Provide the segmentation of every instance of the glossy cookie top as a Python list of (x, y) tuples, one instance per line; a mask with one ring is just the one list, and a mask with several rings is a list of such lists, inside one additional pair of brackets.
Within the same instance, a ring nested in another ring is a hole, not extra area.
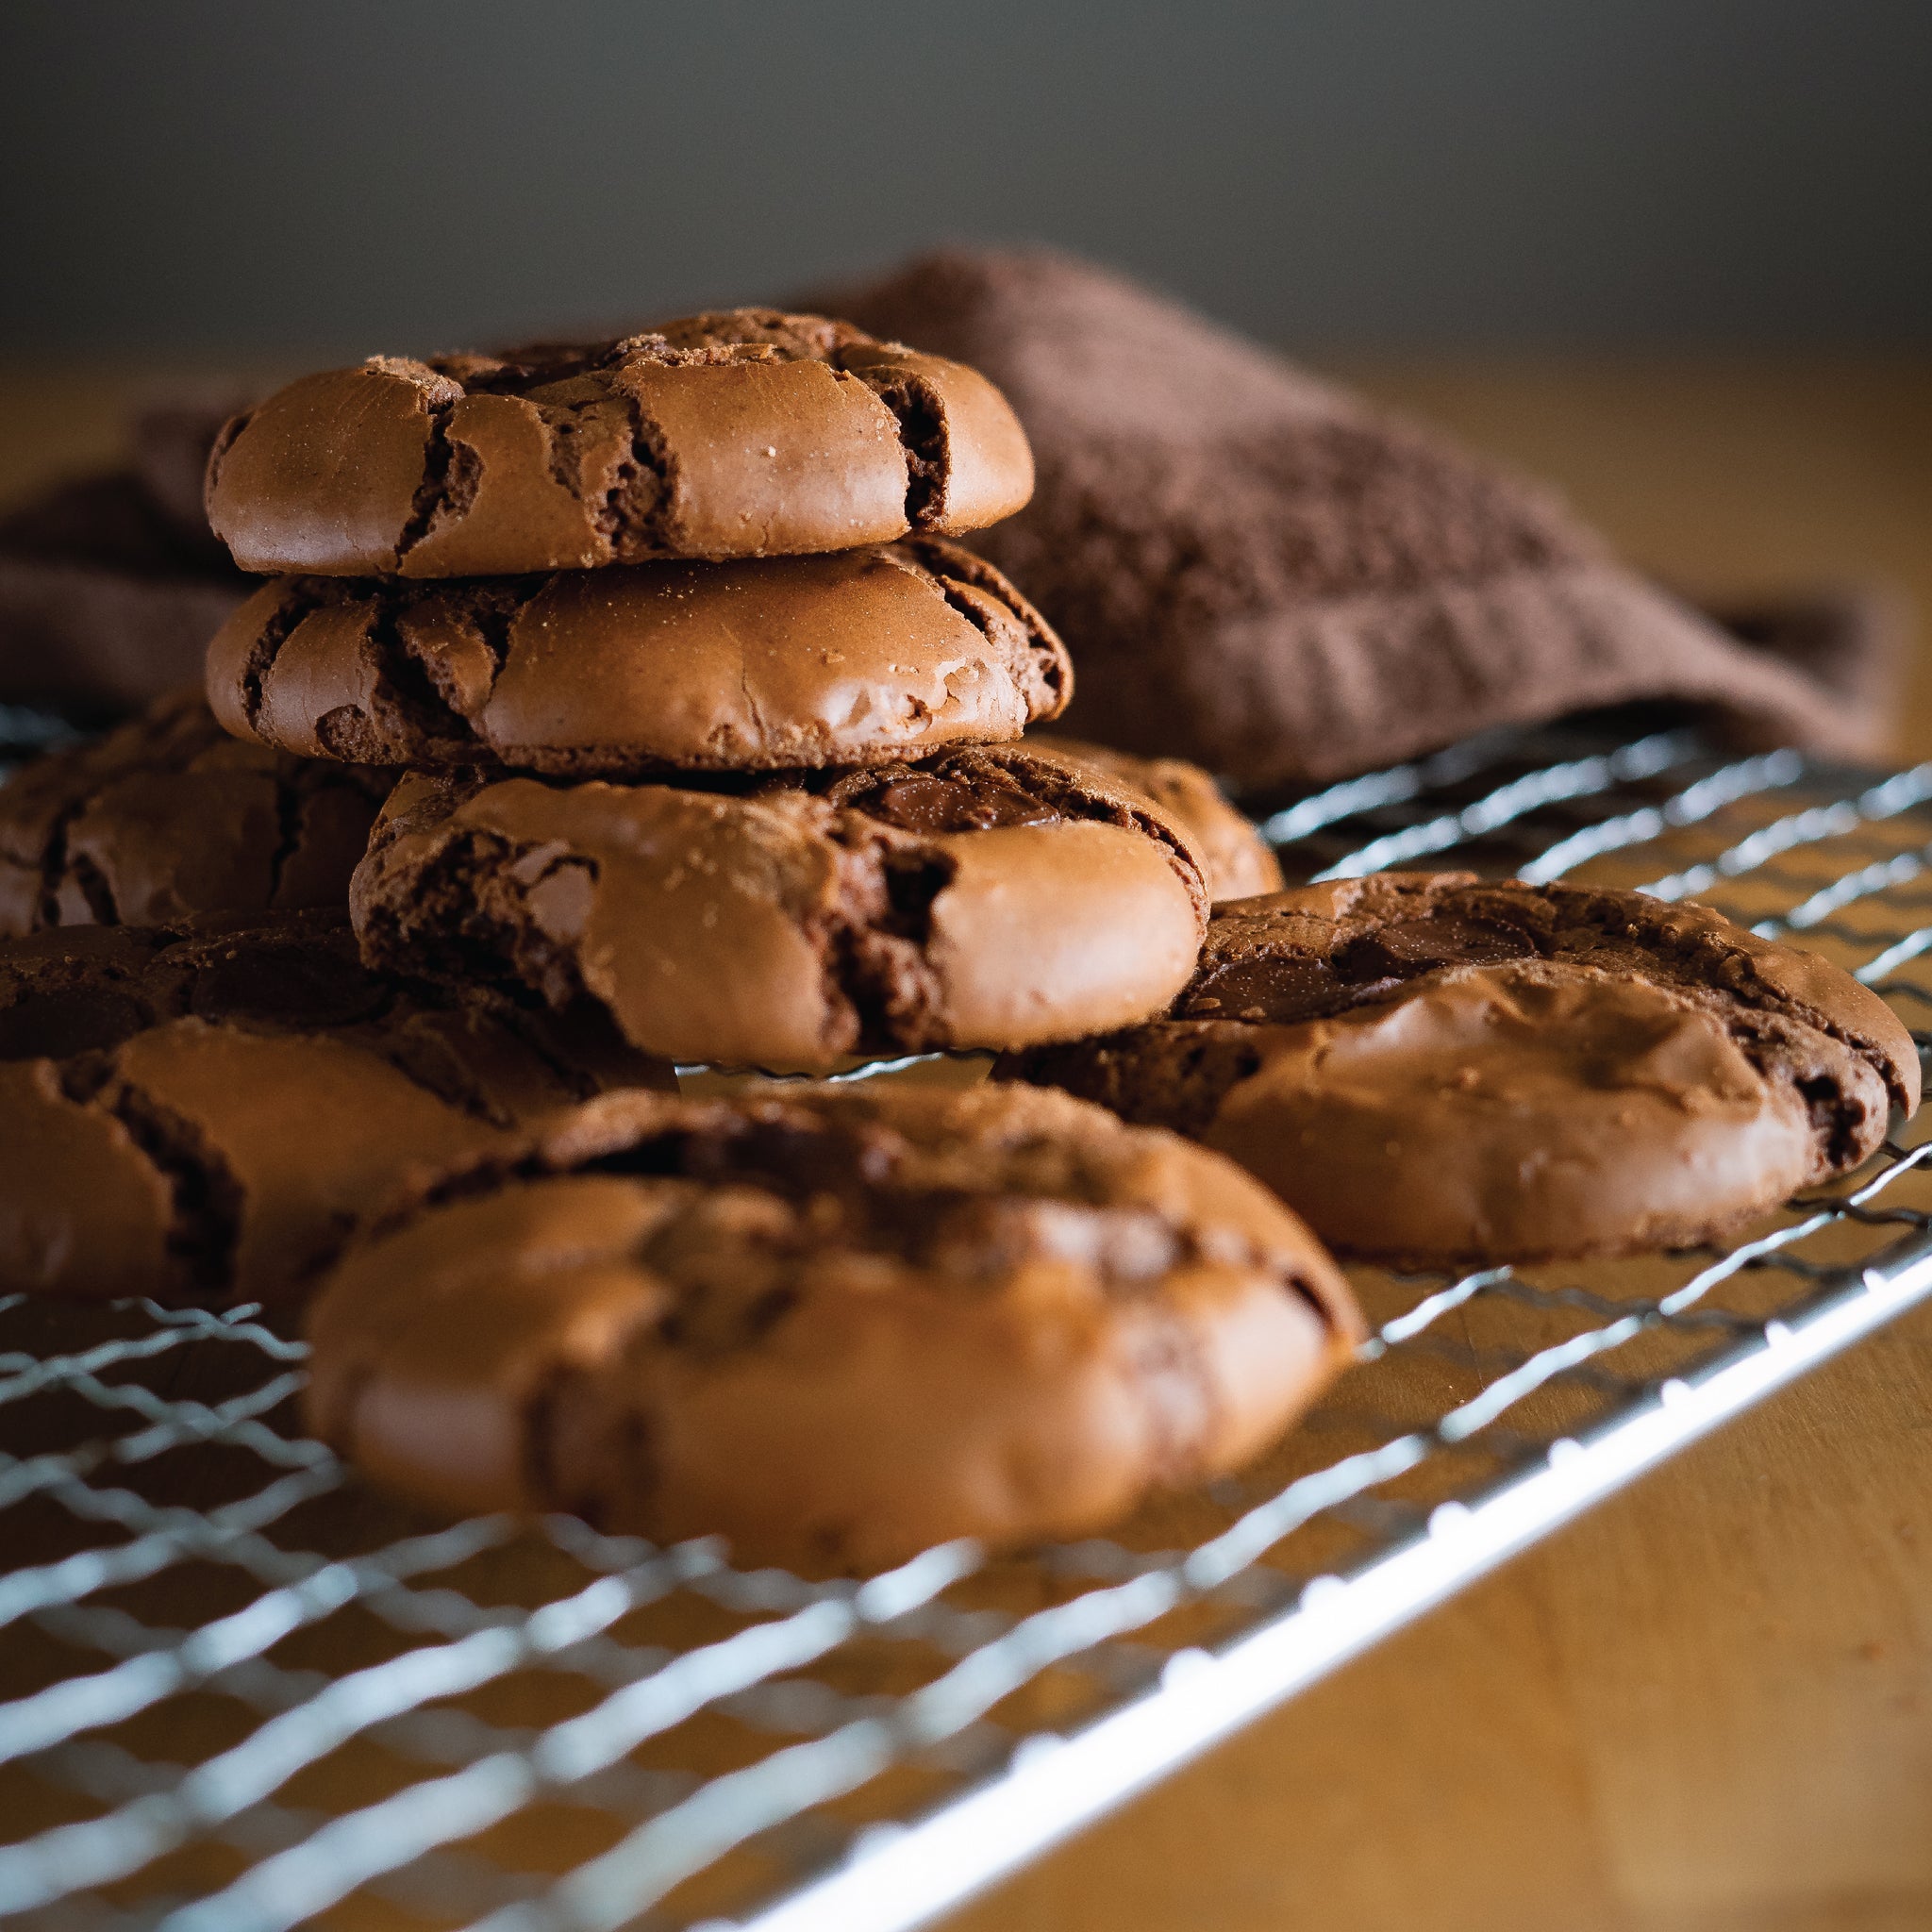
[(618, 1096), (555, 1122), (522, 1157), (425, 1176), (420, 1199), (341, 1260), (311, 1310), (310, 1424), (378, 1481), (444, 1509), (562, 1509), (661, 1541), (722, 1532), (741, 1561), (780, 1561), (817, 1571), (878, 1568), (955, 1536), (1002, 1542), (1098, 1530), (1151, 1492), (1226, 1472), (1260, 1449), (1341, 1366), (1362, 1324), (1340, 1274), (1296, 1219), (1227, 1161), (1058, 1094), (981, 1087), (967, 1092), (784, 1086), (721, 1102)]
[(917, 762), (675, 784), (404, 779), (385, 809), (351, 892), (366, 956), (399, 972), (520, 985), (555, 1002), (589, 991), (638, 1046), (680, 1061), (822, 1068), (843, 1053), (993, 1048), (1077, 1036), (1161, 1011), (1192, 971), (1208, 908), (1200, 858), (1188, 833), (1153, 800), (1068, 758), (1024, 745), (963, 747)]
[(294, 754), (431, 769), (497, 765), (569, 777), (816, 766), (930, 754), (951, 743), (1006, 741), (1065, 706), (1073, 670), (1061, 642), (1000, 573), (951, 542), (918, 539), (832, 555), (713, 564), (666, 563), (435, 584), (310, 576), (278, 578), (258, 591), (213, 641), (207, 664), (208, 699), (228, 730)]
[(1399, 1259), (1519, 1258), (1684, 1243), (1718, 1232), (1806, 1185), (1854, 1166), (1877, 1147), (1892, 1107), (1909, 1112), (1919, 1102), (1918, 1058), (1907, 1031), (1877, 996), (1823, 958), (1757, 938), (1704, 908), (1584, 887), (1489, 884), (1455, 874), (1385, 875), (1276, 893), (1218, 908), (1192, 981), (1159, 1022), (1020, 1058), (1008, 1067), (1206, 1139), (1259, 1173), (1339, 1247)]
[(1031, 450), (1005, 398), (976, 372), (819, 317), (752, 308), (692, 316), (616, 341), (416, 360), (387, 357), (302, 378), (230, 422), (210, 457), (206, 492), (210, 524), (244, 570), (445, 578), (572, 569), (667, 558), (724, 558), (810, 553), (978, 528), (1018, 509), (1032, 492)]

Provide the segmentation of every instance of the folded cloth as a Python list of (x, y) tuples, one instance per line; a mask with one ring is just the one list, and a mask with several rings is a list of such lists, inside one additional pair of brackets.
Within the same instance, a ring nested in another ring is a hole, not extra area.
[(199, 682), (207, 642), (256, 582), (232, 568), (200, 509), (199, 478), (213, 439), (233, 403), (186, 398), (139, 413), (130, 425), (133, 459), (126, 469), (65, 483), (0, 519), (0, 702), (44, 704), (86, 717), (124, 713), (185, 682)]
[(1767, 636), (1727, 633), (1623, 564), (1550, 493), (1113, 275), (1051, 252), (959, 252), (923, 257), (874, 284), (816, 298), (867, 329), (975, 364), (1004, 389), (1034, 443), (1039, 484), (1027, 509), (973, 541), (1037, 602), (1072, 648), (1079, 678), (1065, 729), (1136, 753), (1184, 756), (1254, 792), (1342, 776), (1443, 745), (1479, 730), (1639, 700), (1675, 699), (1745, 747), (1785, 743), (1855, 758), (1882, 749), (1898, 653), (1879, 611), (1833, 596), (1809, 610), (1748, 613)]

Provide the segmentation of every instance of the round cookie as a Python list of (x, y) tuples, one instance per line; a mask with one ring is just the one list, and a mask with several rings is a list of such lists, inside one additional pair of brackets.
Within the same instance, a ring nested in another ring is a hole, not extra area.
[(1000, 1073), (1065, 1087), (1138, 1120), (1174, 1126), (1230, 1155), (1270, 1184), (1338, 1250), (1417, 1266), (1607, 1254), (1703, 1241), (1869, 1157), (1883, 1140), (1890, 1109), (1917, 1108), (1921, 1074), (1911, 1037), (1878, 996), (1824, 959), (1759, 938), (1702, 907), (1578, 886), (1487, 883), (1451, 874), (1388, 874), (1279, 892), (1218, 908), (1194, 979), (1162, 1020), (1109, 1037), (1016, 1058)]
[(1065, 648), (1003, 575), (952, 543), (916, 540), (832, 555), (714, 564), (662, 563), (527, 577), (420, 585), (313, 576), (279, 578), (259, 591), (216, 637), (208, 654), (208, 698), (228, 731), (300, 755), (433, 769), (491, 763), (567, 776), (634, 775), (672, 769), (765, 770), (923, 756), (952, 743), (1015, 740), (1030, 722), (1058, 714), (1073, 689)]
[(962, 1092), (784, 1087), (724, 1102), (614, 1096), (553, 1125), (520, 1162), (479, 1164), (454, 1198), (407, 1212), (341, 1259), (310, 1309), (309, 1425), (382, 1485), (449, 1511), (574, 1511), (604, 1529), (669, 1541), (720, 1532), (741, 1563), (781, 1562), (817, 1573), (882, 1568), (958, 1536), (1005, 1543), (1100, 1531), (1151, 1494), (1229, 1473), (1267, 1445), (1343, 1365), (1363, 1326), (1340, 1273), (1295, 1217), (1226, 1161), (1060, 1095), (985, 1087)]
[(637, 1046), (681, 1061), (790, 1068), (824, 1067), (841, 1055), (1020, 1046), (1124, 1024), (1164, 1008), (1192, 971), (1208, 912), (1200, 863), (1186, 834), (1149, 799), (1055, 754), (1016, 746), (960, 749), (923, 762), (696, 787), (405, 778), (384, 809), (352, 885), (351, 905), (366, 958), (389, 969), (450, 981), (517, 981), (558, 1005), (588, 991)]
[(593, 1008), (556, 1018), (487, 994), (437, 1003), (362, 967), (344, 915), (340, 911), (195, 929), (81, 927), (0, 943), (0, 1291), (206, 1302), (292, 1300), (364, 1214), (415, 1173), (519, 1144), (513, 1129), (614, 1085), (674, 1085), (669, 1070), (626, 1047)]
[(348, 882), (391, 776), (354, 767), (319, 764), (232, 740), (216, 723), (198, 691), (185, 690), (157, 700), (144, 714), (98, 741), (44, 755), (0, 787), (0, 937), (83, 924), (165, 924), (203, 915), (234, 915), (345, 905)]
[(1250, 819), (1234, 807), (1210, 774), (1199, 766), (1179, 758), (1142, 757), (1054, 733), (1038, 733), (1027, 741), (1069, 757), (1150, 796), (1190, 832), (1202, 858), (1210, 898), (1216, 903), (1281, 890), (1284, 879), (1278, 858)]
[(440, 577), (504, 575), (680, 558), (711, 559), (836, 551), (920, 532), (945, 535), (979, 528), (1018, 510), (1030, 497), (1034, 475), (1027, 440), (1000, 392), (976, 372), (821, 317), (752, 308), (694, 316), (616, 341), (416, 360), (384, 357), (301, 379), (230, 422), (214, 446), (206, 477), (208, 522), (245, 571)]

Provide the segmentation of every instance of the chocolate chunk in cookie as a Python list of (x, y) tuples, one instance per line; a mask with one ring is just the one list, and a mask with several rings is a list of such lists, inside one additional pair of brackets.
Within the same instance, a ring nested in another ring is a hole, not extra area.
[(205, 915), (227, 916), (345, 905), (348, 882), (391, 776), (385, 773), (298, 759), (262, 746), (238, 743), (222, 730), (196, 691), (158, 700), (142, 716), (96, 741), (45, 755), (0, 787), (0, 936), (87, 924), (165, 924)]
[(813, 1068), (846, 1053), (1004, 1047), (1074, 1037), (1158, 1012), (1187, 982), (1208, 911), (1199, 861), (1186, 834), (1150, 800), (1063, 758), (1017, 746), (966, 749), (924, 761), (695, 789), (686, 786), (404, 780), (384, 810), (351, 891), (365, 958), (391, 969), (458, 984), (472, 978), (518, 983), (558, 1004), (588, 991), (638, 1046), (683, 1061)]
[(1231, 1155), (1270, 1184), (1339, 1250), (1421, 1264), (1622, 1252), (1701, 1241), (1866, 1158), (1882, 1141), (1890, 1108), (1911, 1112), (1921, 1094), (1917, 1054), (1905, 1027), (1876, 995), (1822, 958), (1760, 939), (1703, 908), (1587, 887), (1489, 884), (1455, 874), (1391, 874), (1271, 894), (1218, 909), (1193, 979), (1162, 1020), (1106, 1038), (1016, 1057), (1003, 1074), (1065, 1087), (1138, 1120), (1175, 1126)]
[(668, 1068), (627, 1047), (591, 1008), (555, 1017), (486, 993), (439, 999), (363, 967), (344, 915), (339, 911), (183, 929), (82, 926), (0, 943), (0, 1291), (202, 1302), (293, 1300), (367, 1211), (421, 1169), (519, 1144), (513, 1129), (610, 1087), (673, 1085)]
[(953, 743), (1007, 741), (1064, 707), (1073, 680), (1062, 644), (999, 573), (949, 542), (915, 540), (829, 556), (716, 564), (667, 563), (519, 578), (417, 585), (313, 576), (280, 578), (258, 592), (216, 638), (208, 657), (208, 700), (228, 730), (295, 754), (432, 769), (493, 764), (565, 776), (632, 775), (680, 769), (774, 769), (924, 756)]
[(1018, 509), (1032, 491), (1032, 458), (1024, 434), (1001, 394), (976, 372), (821, 317), (744, 308), (687, 318), (619, 341), (419, 360), (388, 357), (301, 379), (234, 420), (215, 445), (207, 476), (208, 520), (244, 570), (440, 577), (516, 574), (674, 558), (727, 558), (836, 551), (919, 533), (950, 535), (980, 527)]
[(1148, 1495), (1232, 1471), (1275, 1437), (1343, 1364), (1362, 1327), (1343, 1280), (1297, 1219), (1219, 1158), (1057, 1094), (982, 1087), (966, 1092), (781, 1088), (725, 1102), (617, 1096), (555, 1124), (517, 1161), (486, 1160), (425, 1182), (416, 1207), (343, 1258), (311, 1308), (310, 1425), (384, 1486), (447, 1510), (573, 1510), (604, 1528), (670, 1541), (709, 1532), (730, 1537), (736, 1557), (824, 1571), (878, 1569), (956, 1536), (1004, 1543), (1101, 1530)]

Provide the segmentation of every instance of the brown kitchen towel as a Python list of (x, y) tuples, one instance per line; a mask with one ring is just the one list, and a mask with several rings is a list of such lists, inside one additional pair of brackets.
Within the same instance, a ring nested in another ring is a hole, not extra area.
[(130, 425), (132, 459), (125, 469), (61, 484), (0, 518), (0, 702), (46, 704), (84, 716), (109, 716), (134, 709), (161, 692), (199, 679), (207, 643), (255, 581), (235, 570), (210, 533), (200, 508), (199, 482), (208, 447), (234, 403), (186, 396), (138, 414)]
[(1039, 485), (1027, 509), (973, 541), (1036, 601), (1070, 644), (1079, 674), (1067, 730), (1138, 753), (1180, 755), (1211, 767), (1248, 791), (1326, 780), (1433, 749), (1484, 728), (1644, 699), (1675, 699), (1708, 719), (1729, 741), (1867, 758), (1882, 749), (1899, 656), (1881, 605), (1833, 594), (1791, 609), (1770, 606), (1729, 634), (1625, 567), (1550, 493), (1120, 278), (1053, 252), (953, 252), (924, 256), (873, 285), (814, 298), (870, 330), (973, 363), (1002, 387), (1033, 441)]

